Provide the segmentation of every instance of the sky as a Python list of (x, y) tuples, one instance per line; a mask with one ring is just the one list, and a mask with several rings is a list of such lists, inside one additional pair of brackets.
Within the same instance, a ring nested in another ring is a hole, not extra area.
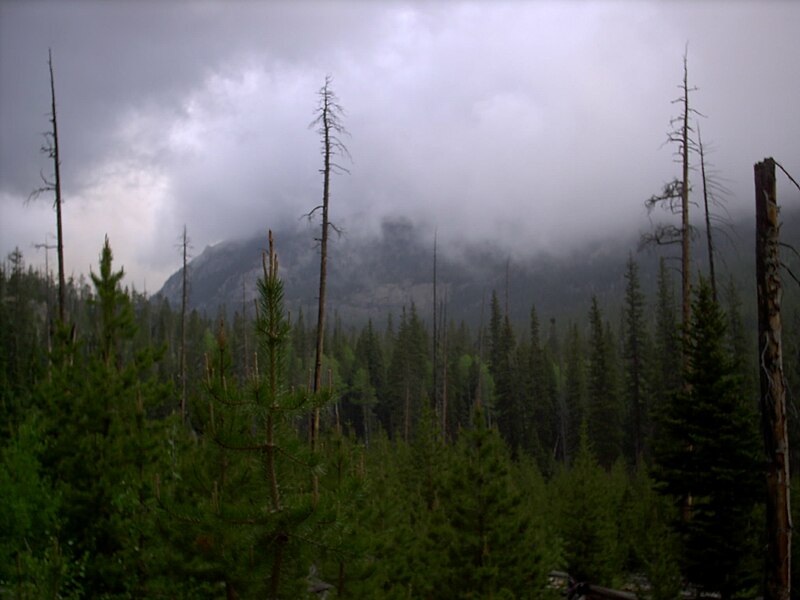
[(648, 225), (644, 201), (679, 173), (674, 147), (664, 143), (676, 115), (686, 49), (691, 98), (713, 170), (731, 191), (726, 201), (733, 216), (752, 213), (752, 164), (771, 155), (797, 177), (800, 172), (800, 1), (714, 1), (687, 2), (543, 0), (414, 2), (235, 0), (231, 2), (176, 0), (141, 2), (0, 0), (0, 257), (19, 247), (30, 265), (44, 265), (45, 251), (33, 244), (56, 244), (53, 195), (27, 201), (53, 167), (41, 150), (50, 112), (48, 49), (52, 49), (60, 142), (66, 271), (74, 276), (95, 270), (104, 236), (108, 235), (118, 265), (124, 265), (130, 286), (153, 293), (181, 263), (178, 239), (185, 224), (195, 256), (207, 245), (297, 223), (322, 200), (320, 138), (313, 126), (319, 90), (329, 75), (341, 105), (350, 156), (338, 160), (349, 172), (337, 174), (332, 182), (331, 219), (350, 236), (375, 233), (386, 218), (404, 218), (439, 236), (440, 246), (457, 248), (466, 241), (493, 239), (515, 253), (564, 252), (584, 241), (622, 235)]

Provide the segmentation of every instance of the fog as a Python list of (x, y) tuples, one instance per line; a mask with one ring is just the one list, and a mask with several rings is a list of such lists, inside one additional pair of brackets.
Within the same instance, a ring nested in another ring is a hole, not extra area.
[(438, 234), (443, 246), (456, 246), (465, 239), (492, 239), (516, 253), (566, 251), (581, 243), (648, 226), (643, 201), (678, 173), (673, 147), (664, 144), (676, 106), (687, 47), (691, 96), (714, 167), (731, 192), (727, 202), (734, 216), (752, 210), (752, 163), (772, 155), (797, 177), (800, 173), (799, 4), (786, 2), (444, 2), (440, 3), (296, 2), (38, 2), (0, 1), (0, 250), (4, 256), (19, 245), (29, 264), (43, 264), (45, 255), (32, 244), (52, 241), (56, 226), (51, 197), (25, 202), (53, 167), (40, 151), (49, 113), (48, 47), (53, 53), (62, 160), (66, 261), (69, 273), (88, 273), (108, 233), (117, 262), (124, 265), (131, 284), (154, 292), (181, 263), (176, 243), (185, 223), (196, 254), (209, 244), (296, 222), (321, 200), (320, 139), (312, 127), (318, 91), (328, 74), (343, 107), (350, 156), (332, 183), (331, 218), (350, 235), (378, 231), (383, 218), (402, 216)]

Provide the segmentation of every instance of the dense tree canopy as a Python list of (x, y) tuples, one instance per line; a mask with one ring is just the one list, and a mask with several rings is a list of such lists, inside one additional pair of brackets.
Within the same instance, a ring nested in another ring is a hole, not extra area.
[[(753, 406), (745, 381), (753, 365), (736, 350), (744, 347), (735, 296), (726, 314), (700, 285), (694, 304), (688, 372), (680, 374), (680, 339), (669, 275), (662, 267), (653, 299), (641, 292), (635, 262), (627, 264), (625, 305), (603, 307), (595, 296), (583, 321), (551, 318), (545, 334), (534, 306), (527, 323), (514, 325), (495, 295), (485, 332), (466, 322), (447, 322), (439, 375), (440, 401), (434, 405), (429, 323), (413, 303), (381, 328), (371, 321), (353, 328), (336, 317), (330, 327), (324, 364), (331, 381), (319, 395), (308, 388), (313, 334), (300, 310), (291, 321), (282, 304), (281, 280), (266, 265), (258, 311), (187, 315), (187, 424), (179, 420), (179, 318), (166, 301), (129, 291), (106, 239), (91, 287), (72, 281), (66, 290), (75, 333), (67, 335), (48, 325), (49, 279), (25, 267), (19, 252), (0, 268), (0, 393), (4, 420), (0, 454), (1, 584), (21, 597), (253, 597), (300, 597), (313, 587), (336, 597), (549, 597), (545, 576), (551, 570), (568, 570), (574, 577), (615, 587), (646, 576), (654, 598), (673, 598), (681, 571), (690, 583), (728, 595), (758, 585), (760, 521)], [(309, 442), (310, 413), (321, 407), (323, 432), (316, 449)]]

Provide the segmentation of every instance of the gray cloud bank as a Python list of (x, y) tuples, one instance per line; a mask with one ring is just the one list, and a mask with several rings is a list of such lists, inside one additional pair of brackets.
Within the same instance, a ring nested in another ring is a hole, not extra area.
[(438, 232), (443, 244), (455, 247), (465, 239), (496, 238), (516, 252), (564, 250), (576, 242), (643, 226), (643, 200), (676, 174), (671, 148), (661, 146), (676, 106), (685, 43), (689, 43), (689, 71), (695, 105), (703, 113), (702, 134), (715, 148), (710, 158), (734, 194), (729, 201), (733, 212), (751, 210), (752, 164), (770, 154), (800, 173), (800, 121), (797, 116), (800, 5), (787, 2), (615, 3), (571, 2), (372, 3), (368, 2), (5, 2), (0, 3), (0, 250), (5, 254), (18, 244), (32, 261), (42, 260), (31, 247), (56, 229), (48, 198), (26, 205), (24, 200), (50, 166), (39, 150), (49, 107), (47, 48), (53, 48), (62, 145), (68, 269), (84, 274), (95, 261), (105, 233), (137, 287), (155, 289), (180, 262), (175, 244), (184, 222), (196, 248), (297, 219), (320, 201), (319, 139), (309, 125), (324, 76), (331, 73), (349, 131), (350, 174), (335, 178), (332, 217), (352, 235), (376, 231), (382, 218), (401, 215)]

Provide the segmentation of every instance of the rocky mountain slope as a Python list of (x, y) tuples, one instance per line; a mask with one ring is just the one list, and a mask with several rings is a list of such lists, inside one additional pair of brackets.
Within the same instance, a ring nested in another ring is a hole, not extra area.
[[(660, 256), (676, 256), (677, 247), (638, 250), (639, 231), (626, 236), (580, 247), (567, 256), (536, 255), (525, 258), (510, 258), (499, 244), (481, 243), (468, 244), (458, 255), (438, 246), (438, 299), (447, 301), (448, 318), (476, 323), (486, 314), (493, 289), (504, 302), (507, 288), (511, 320), (523, 323), (534, 303), (541, 319), (584, 319), (592, 293), (597, 295), (609, 318), (616, 318), (625, 288), (625, 263), (631, 252), (639, 264), (643, 291), (652, 299)], [(429, 319), (432, 310), (433, 239), (426, 239), (407, 221), (384, 222), (380, 235), (370, 237), (332, 236), (329, 251), (329, 310), (350, 324), (364, 322), (367, 318), (382, 319), (390, 312), (395, 314), (414, 302), (423, 318)], [(266, 234), (245, 240), (225, 242), (207, 248), (190, 262), (190, 306), (213, 316), (223, 307), (229, 315), (244, 308), (252, 316), (257, 280), (261, 273), (261, 255), (267, 244)], [(318, 248), (311, 228), (274, 232), (287, 306), (293, 312), (301, 309), (308, 315), (315, 315), (319, 270)], [(720, 278), (726, 282), (732, 273), (746, 305), (754, 292), (753, 224), (749, 222), (738, 222), (723, 235), (718, 235)], [(783, 240), (800, 240), (800, 210), (784, 215)], [(174, 307), (180, 304), (180, 270), (168, 279), (160, 292)], [(705, 271), (704, 238), (695, 240), (695, 269)], [(677, 259), (668, 263), (677, 268)]]

